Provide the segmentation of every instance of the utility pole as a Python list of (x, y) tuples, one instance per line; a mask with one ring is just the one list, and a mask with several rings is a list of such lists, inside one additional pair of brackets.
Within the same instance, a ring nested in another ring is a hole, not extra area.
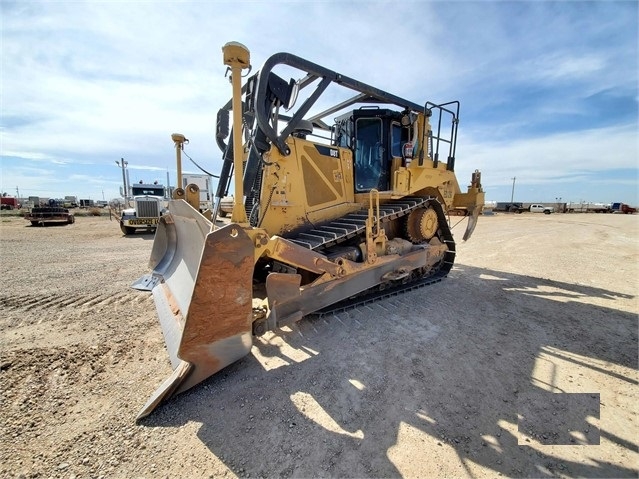
[(115, 162), (122, 170), (123, 185), (124, 191), (123, 190), (124, 201), (124, 205), (128, 205), (127, 191), (128, 192), (127, 186), (126, 175), (125, 171), (128, 164), (122, 157), (121, 159), (121, 164), (120, 162), (116, 160)]
[(512, 178), (513, 182), (511, 196), (511, 204), (512, 204), (514, 199), (514, 195), (515, 183), (516, 177), (514, 177)]

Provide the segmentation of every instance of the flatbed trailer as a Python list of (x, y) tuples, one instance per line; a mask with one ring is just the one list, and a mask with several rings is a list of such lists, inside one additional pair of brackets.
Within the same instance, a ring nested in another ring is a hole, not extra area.
[(25, 219), (31, 222), (32, 226), (43, 226), (46, 224), (73, 224), (75, 221), (74, 215), (66, 208), (55, 206), (46, 206), (44, 207), (35, 207), (25, 214)]

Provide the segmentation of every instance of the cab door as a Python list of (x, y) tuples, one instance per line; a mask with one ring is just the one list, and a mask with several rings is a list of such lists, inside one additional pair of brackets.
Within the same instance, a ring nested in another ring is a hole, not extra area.
[(384, 191), (388, 189), (388, 168), (387, 161), (384, 161), (386, 151), (384, 147), (383, 122), (381, 118), (357, 118), (355, 121), (355, 161), (354, 165), (355, 181), (355, 193), (366, 192), (374, 188)]

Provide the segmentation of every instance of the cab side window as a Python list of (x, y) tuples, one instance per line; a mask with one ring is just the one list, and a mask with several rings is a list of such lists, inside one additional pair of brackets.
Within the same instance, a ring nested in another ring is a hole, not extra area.
[(391, 126), (391, 157), (401, 157), (402, 155), (401, 149), (402, 139), (402, 128), (400, 124), (393, 122)]
[(402, 148), (403, 144), (409, 141), (410, 136), (410, 132), (408, 128), (403, 127), (397, 122), (393, 122), (391, 125), (391, 157), (402, 157), (403, 155)]

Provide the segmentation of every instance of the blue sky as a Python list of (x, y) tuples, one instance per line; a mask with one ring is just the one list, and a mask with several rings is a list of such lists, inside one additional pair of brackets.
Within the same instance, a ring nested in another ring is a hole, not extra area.
[[(107, 200), (118, 196), (123, 176), (114, 160), (127, 159), (130, 179), (166, 183), (167, 170), (175, 179), (175, 155), (170, 135), (178, 131), (191, 140), (185, 151), (210, 172), (220, 170), (221, 155), (214, 138), (216, 112), (230, 97), (230, 85), (224, 77), (221, 48), (228, 41), (240, 41), (249, 48), (254, 71), (272, 54), (284, 50), (418, 103), (461, 100), (456, 168), (463, 189), (474, 170), (481, 169), (487, 200), (509, 201), (515, 180), (515, 200), (530, 202), (578, 201), (639, 203), (638, 74), (638, 2), (429, 2), (425, 1), (209, 2), (45, 2), (0, 0), (2, 41), (0, 148), (0, 191), (27, 196), (59, 197), (67, 195)], [(199, 172), (186, 160), (185, 171)]]

